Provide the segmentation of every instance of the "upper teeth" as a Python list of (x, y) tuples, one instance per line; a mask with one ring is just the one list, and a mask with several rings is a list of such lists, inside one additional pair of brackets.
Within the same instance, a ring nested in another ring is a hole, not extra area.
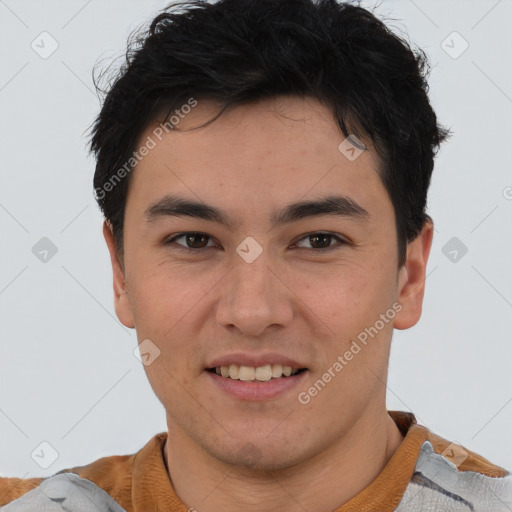
[(232, 364), (233, 365), (227, 366), (216, 367), (215, 372), (223, 377), (245, 381), (251, 381), (255, 380), (262, 381), (267, 381), (273, 378), (281, 378), (283, 375), (287, 377), (295, 374), (299, 372), (299, 369), (295, 369), (289, 366), (275, 365), (268, 365), (257, 367), (240, 366)]

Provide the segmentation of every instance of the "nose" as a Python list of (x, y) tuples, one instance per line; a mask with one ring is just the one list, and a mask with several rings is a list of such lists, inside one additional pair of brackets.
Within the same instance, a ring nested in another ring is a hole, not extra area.
[(283, 282), (276, 265), (271, 262), (264, 251), (250, 264), (236, 254), (234, 258), (232, 270), (227, 274), (220, 287), (221, 293), (216, 310), (216, 320), (219, 325), (230, 328), (237, 327), (241, 334), (248, 336), (260, 336), (269, 326), (280, 327), (288, 325), (292, 320), (294, 311), (293, 302), (293, 292)]

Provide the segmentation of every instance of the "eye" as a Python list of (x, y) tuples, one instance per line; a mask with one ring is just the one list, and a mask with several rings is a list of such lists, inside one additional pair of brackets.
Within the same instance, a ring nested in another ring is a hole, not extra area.
[(166, 240), (165, 245), (169, 245), (181, 239), (185, 240), (185, 245), (178, 243), (178, 245), (182, 246), (184, 250), (197, 250), (206, 249), (208, 246), (204, 244), (205, 239), (212, 239), (204, 233), (196, 232), (188, 232), (186, 233), (181, 233), (171, 238)]
[[(216, 245), (208, 245), (208, 241), (211, 241), (211, 237), (205, 233), (199, 232), (187, 232), (180, 233), (168, 239), (164, 243), (166, 246), (175, 243), (182, 248), (177, 250), (197, 252)], [(336, 249), (339, 246), (346, 245), (349, 243), (340, 237), (331, 233), (319, 232), (307, 234), (300, 239), (296, 245), (296, 247), (308, 249), (308, 247), (298, 245), (304, 241), (314, 246), (310, 248), (316, 252), (325, 251)], [(333, 240), (338, 242), (334, 245), (330, 244)], [(184, 240), (184, 244), (177, 242), (182, 239)]]
[[(330, 233), (318, 232), (309, 234), (300, 239), (297, 245), (304, 240), (310, 243), (311, 245), (316, 246), (320, 245), (320, 247), (313, 247), (317, 252), (321, 251), (325, 251), (334, 249), (338, 246), (343, 245), (347, 245), (347, 242), (340, 237)], [(338, 243), (334, 245), (329, 244), (334, 238)]]

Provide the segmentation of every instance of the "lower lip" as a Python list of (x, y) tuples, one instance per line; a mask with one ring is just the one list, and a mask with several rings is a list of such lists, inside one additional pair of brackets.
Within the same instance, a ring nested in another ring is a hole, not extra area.
[(266, 381), (244, 381), (227, 378), (220, 376), (212, 372), (204, 371), (212, 380), (214, 384), (218, 386), (225, 392), (239, 399), (249, 401), (260, 401), (274, 398), (298, 386), (305, 378), (309, 370), (305, 370), (300, 373), (293, 376), (279, 378)]

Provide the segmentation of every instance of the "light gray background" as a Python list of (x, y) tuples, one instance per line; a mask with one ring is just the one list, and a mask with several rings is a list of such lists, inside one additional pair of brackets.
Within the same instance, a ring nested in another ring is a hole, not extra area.
[[(160, 1), (30, 1), (0, 0), (0, 107), (1, 111), (0, 214), (1, 237), (0, 266), (0, 474), (21, 477), (46, 476), (64, 468), (85, 464), (105, 455), (134, 453), (156, 433), (166, 430), (164, 411), (147, 382), (142, 366), (132, 353), (138, 344), (134, 333), (117, 322), (113, 308), (110, 263), (101, 233), (101, 217), (92, 194), (93, 159), (87, 154), (85, 132), (100, 108), (91, 80), (91, 71), (97, 60), (105, 58), (107, 63), (124, 52), (127, 35), (168, 3)], [(419, 421), (440, 435), (476, 451), (497, 464), (512, 469), (512, 383), (510, 366), (512, 357), (512, 184), (511, 125), (512, 107), (511, 34), (512, 5), (510, 1), (385, 0), (376, 12), (396, 19), (392, 26), (425, 50), (431, 59), (430, 91), (433, 104), (441, 122), (451, 127), (455, 134), (438, 155), (428, 208), (437, 224), (430, 260), (422, 321), (412, 329), (394, 333), (388, 388), (388, 408), (414, 411)], [(59, 48), (45, 60), (30, 47), (45, 30), (58, 42)], [(57, 254), (43, 264), (32, 252), (33, 245), (46, 236), (59, 248)], [(443, 247), (454, 236), (467, 246), (469, 252), (453, 263), (443, 252)], [(467, 50), (455, 59), (444, 50), (457, 54), (464, 44), (455, 31), (470, 44)], [(53, 450), (41, 442), (49, 443), (59, 455), (47, 469), (39, 467), (52, 461)]]

